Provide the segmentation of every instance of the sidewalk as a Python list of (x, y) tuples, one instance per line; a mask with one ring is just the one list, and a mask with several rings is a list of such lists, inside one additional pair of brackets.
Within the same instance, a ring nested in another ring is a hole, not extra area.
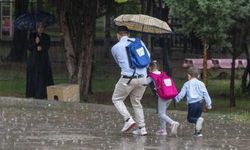
[(186, 112), (176, 111), (170, 111), (170, 116), (179, 121), (181, 125), (179, 130), (178, 137), (168, 136), (157, 136), (153, 133), (158, 129), (158, 119), (154, 109), (145, 109), (145, 115), (147, 127), (149, 135), (143, 137), (133, 136), (131, 133), (125, 134), (120, 133), (123, 123), (121, 116), (116, 111), (113, 106), (109, 106), (94, 104), (80, 103), (65, 103), (53, 101), (47, 101), (28, 99), (13, 98), (7, 97), (0, 97), (0, 149), (7, 150), (56, 150), (96, 150), (100, 149), (128, 150), (140, 150), (145, 149), (156, 150), (160, 149), (164, 150), (168, 149), (173, 150), (185, 149), (189, 150), (198, 149), (250, 149), (250, 125), (238, 124), (229, 121), (226, 116), (215, 114), (202, 114), (205, 118), (205, 122), (203, 130), (203, 137), (197, 138), (192, 136), (193, 131), (193, 127), (186, 122)]

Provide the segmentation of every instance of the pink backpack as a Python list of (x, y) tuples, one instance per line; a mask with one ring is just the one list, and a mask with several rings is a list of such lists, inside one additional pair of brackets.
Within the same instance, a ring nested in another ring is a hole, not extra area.
[(168, 77), (165, 72), (161, 72), (161, 74), (157, 74), (151, 73), (148, 74), (154, 81), (156, 87), (155, 88), (158, 95), (159, 96), (163, 99), (169, 100), (175, 97), (178, 93), (176, 86), (172, 78)]

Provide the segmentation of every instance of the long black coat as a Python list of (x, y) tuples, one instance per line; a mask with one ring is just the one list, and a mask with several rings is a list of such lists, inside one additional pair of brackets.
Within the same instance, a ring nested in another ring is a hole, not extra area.
[[(26, 97), (30, 97), (42, 99), (46, 99), (47, 97), (46, 87), (49, 85), (53, 85), (54, 84), (52, 74), (50, 62), (48, 52), (49, 47), (50, 48), (50, 36), (44, 33), (39, 36), (41, 42), (37, 44), (36, 45), (35, 40), (38, 35), (37, 33), (32, 33), (31, 35), (30, 33), (29, 44), (29, 49), (30, 53), (27, 62), (27, 68)], [(41, 46), (43, 50), (39, 51), (37, 50), (37, 46)]]

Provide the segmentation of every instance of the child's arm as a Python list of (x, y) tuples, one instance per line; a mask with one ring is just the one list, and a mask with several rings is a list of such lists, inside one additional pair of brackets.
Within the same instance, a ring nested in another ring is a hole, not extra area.
[(203, 84), (201, 88), (201, 90), (203, 94), (203, 96), (205, 100), (207, 108), (210, 109), (212, 108), (212, 104), (211, 99), (206, 88), (204, 84)]
[(185, 96), (187, 91), (186, 88), (185, 83), (184, 85), (179, 93), (175, 98), (175, 99), (177, 103), (181, 101), (184, 97)]
[(143, 86), (147, 86), (153, 81), (151, 77), (147, 77), (146, 81), (143, 85)]

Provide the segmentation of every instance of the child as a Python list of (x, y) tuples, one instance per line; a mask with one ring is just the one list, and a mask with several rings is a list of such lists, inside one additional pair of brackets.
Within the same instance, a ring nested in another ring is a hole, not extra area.
[[(157, 94), (158, 98), (158, 113), (160, 120), (160, 127), (158, 131), (155, 133), (158, 135), (167, 135), (166, 127), (166, 123), (169, 123), (171, 126), (171, 134), (177, 135), (177, 128), (179, 127), (179, 123), (171, 119), (166, 113), (166, 111), (172, 100), (172, 99), (169, 100), (161, 98), (159, 95), (160, 94)], [(158, 69), (157, 61), (155, 59), (149, 66), (149, 78), (148, 76), (146, 85), (150, 84), (153, 80), (155, 85), (156, 85), (156, 80), (155, 82), (151, 76), (150, 78), (151, 74), (153, 74), (159, 76), (161, 75), (161, 73)]]
[(208, 109), (211, 109), (212, 108), (211, 103), (211, 99), (203, 82), (202, 82), (197, 79), (199, 75), (199, 70), (196, 68), (192, 67), (187, 70), (188, 81), (185, 83), (184, 84), (180, 92), (175, 98), (176, 102), (179, 102), (185, 95), (187, 99), (188, 111), (188, 113), (187, 118), (188, 122), (196, 124), (195, 125), (195, 131), (194, 135), (200, 137), (198, 136), (202, 136), (201, 132), (202, 126), (202, 124), (204, 120), (201, 116), (202, 112), (202, 102), (204, 97), (206, 104), (206, 105)]

